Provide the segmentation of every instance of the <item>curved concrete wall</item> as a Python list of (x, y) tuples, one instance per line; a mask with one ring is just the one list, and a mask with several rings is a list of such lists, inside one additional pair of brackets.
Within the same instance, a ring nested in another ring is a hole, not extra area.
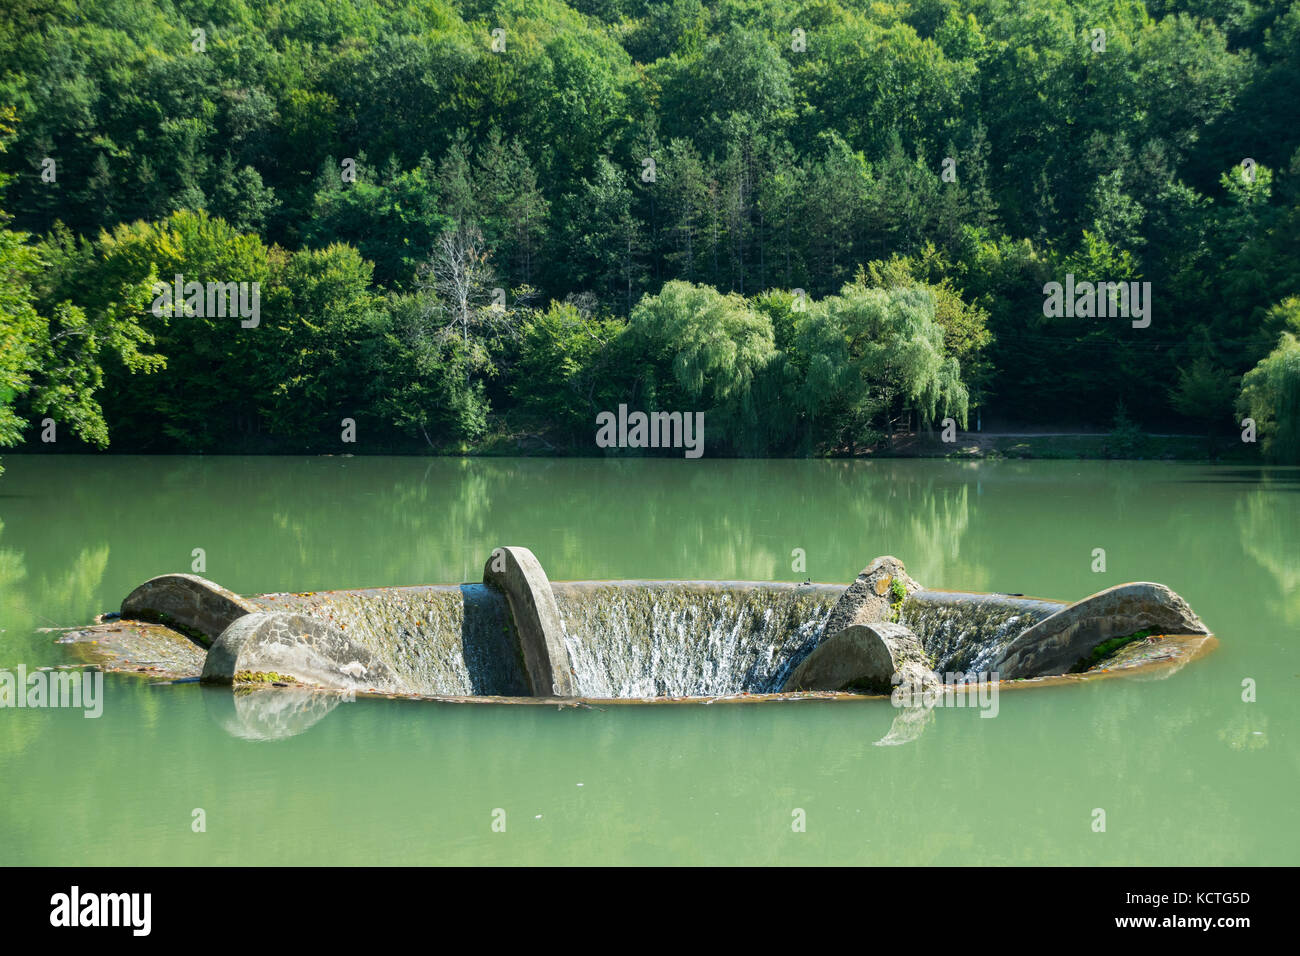
[(177, 573), (157, 576), (136, 587), (122, 602), (120, 613), (123, 618), (145, 620), (171, 625), (200, 637), (207, 643), (212, 643), (234, 620), (260, 609), (256, 604), (204, 578), (190, 574)]
[(1210, 632), (1181, 597), (1165, 586), (1149, 582), (1134, 582), (1109, 588), (1088, 597), (1041, 621), (1023, 632), (1007, 648), (995, 668), (1003, 679), (1024, 678), (1067, 673), (1087, 660), (1097, 646), (1108, 640), (1129, 636), (1146, 629), (1153, 629), (1162, 634), (1202, 635)]
[(201, 677), (203, 682), (230, 684), (244, 675), (257, 675), (263, 679), (288, 678), (301, 683), (345, 690), (363, 691), (406, 692), (407, 688), (397, 680), (389, 666), (324, 622), (304, 614), (259, 611), (243, 616), (231, 624), (212, 645), (205, 661)]
[(454, 585), (426, 585), (257, 595), (254, 599), (266, 610), (279, 610), (308, 615), (332, 625), (356, 643), (390, 665), (398, 679), (413, 692), (427, 695), (466, 696), (529, 696), (530, 688), (512, 623), (509, 602), (503, 593), (481, 583)]
[(914, 691), (936, 686), (940, 682), (925, 664), (925, 656), (918, 637), (906, 627), (895, 623), (880, 621), (848, 626), (822, 641), (794, 672), (782, 688), (782, 692), (809, 691), (835, 691), (857, 688), (883, 694), (890, 692), (892, 686), (902, 683)]
[(573, 696), (573, 674), (564, 642), (563, 626), (549, 580), (537, 559), (529, 549), (520, 547), (501, 547), (494, 550), (484, 568), (484, 583), (503, 591), (507, 597), (533, 696)]

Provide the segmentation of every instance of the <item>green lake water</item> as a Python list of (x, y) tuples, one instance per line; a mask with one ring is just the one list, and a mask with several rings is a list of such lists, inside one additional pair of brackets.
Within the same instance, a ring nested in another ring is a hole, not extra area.
[[(0, 485), (0, 669), (69, 663), (51, 628), (85, 624), (156, 573), (191, 570), (194, 548), (205, 551), (205, 576), (240, 593), (477, 581), (491, 548), (506, 543), (532, 548), (552, 579), (677, 578), (849, 582), (873, 556), (893, 553), (927, 587), (1014, 592), (1072, 600), (1130, 579), (1163, 582), (1184, 596), (1221, 641), (1216, 651), (1159, 680), (1120, 678), (1001, 694), (997, 718), (941, 708), (920, 737), (902, 746), (877, 746), (896, 714), (887, 701), (615, 707), (588, 710), (368, 700), (340, 704), (300, 735), (266, 742), (228, 733), (231, 691), (108, 675), (102, 717), (87, 720), (79, 710), (0, 709), (0, 864), (518, 863), (765, 864), (1300, 864), (1295, 788), (1300, 779), (1300, 471), (1148, 462), (430, 460), (413, 458), (187, 458), (6, 455)], [(1094, 548), (1105, 548), (1107, 572), (1092, 572)], [(207, 832), (192, 832), (193, 809), (205, 811)], [(1256, 702), (1242, 702), (1244, 680), (1256, 681)], [(1106, 832), (1093, 832), (1094, 809), (1105, 810)], [(495, 809), (505, 810), (506, 832), (492, 831)], [(792, 570), (794, 548), (806, 553), (806, 570)], [(807, 817), (804, 833), (792, 830), (795, 810)]]

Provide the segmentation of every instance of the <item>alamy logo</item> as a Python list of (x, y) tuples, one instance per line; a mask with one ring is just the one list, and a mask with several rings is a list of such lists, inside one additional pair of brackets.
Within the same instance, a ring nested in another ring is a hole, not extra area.
[(1074, 274), (1066, 274), (1065, 286), (1058, 282), (1048, 282), (1043, 287), (1044, 296), (1043, 315), (1049, 317), (1107, 318), (1112, 317), (1133, 318), (1132, 328), (1147, 328), (1151, 321), (1151, 282), (1081, 282), (1076, 284)]
[(981, 718), (995, 718), (999, 712), (999, 685), (1000, 675), (996, 672), (949, 672), (938, 676), (941, 684), (915, 683), (905, 679), (897, 672), (890, 678), (894, 688), (891, 694), (891, 703), (896, 707), (923, 707), (927, 709), (938, 707), (979, 708)]
[(99, 718), (103, 711), (103, 674), (98, 671), (36, 671), (28, 674), (25, 665), (19, 665), (15, 672), (0, 669), (0, 708), (83, 708), (85, 718)]
[(69, 893), (56, 893), (51, 898), (50, 925), (56, 927), (131, 927), (135, 936), (149, 936), (151, 929), (151, 893), (81, 893), (78, 886), (73, 885)]
[(260, 282), (210, 282), (185, 281), (183, 274), (175, 274), (173, 283), (155, 282), (151, 291), (155, 297), (151, 307), (152, 313), (158, 317), (170, 317), (177, 314), (209, 318), (240, 317), (242, 328), (256, 328), (260, 323)]
[(601, 448), (623, 447), (636, 448), (684, 448), (686, 459), (700, 458), (703, 452), (704, 412), (636, 412), (628, 413), (626, 404), (619, 404), (617, 417), (612, 411), (602, 411), (596, 415), (596, 445)]

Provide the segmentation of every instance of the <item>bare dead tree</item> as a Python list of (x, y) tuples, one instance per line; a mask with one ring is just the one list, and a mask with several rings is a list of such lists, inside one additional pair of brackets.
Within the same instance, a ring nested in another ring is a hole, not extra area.
[(472, 223), (464, 223), (446, 231), (439, 237), (429, 261), (420, 268), (419, 288), (434, 295), (428, 312), (438, 314), (442, 322), (440, 337), (444, 341), (458, 331), (468, 351), (472, 329), (491, 321), (492, 316), (488, 315), (492, 303), (495, 275), (490, 262), (490, 253), (477, 226)]

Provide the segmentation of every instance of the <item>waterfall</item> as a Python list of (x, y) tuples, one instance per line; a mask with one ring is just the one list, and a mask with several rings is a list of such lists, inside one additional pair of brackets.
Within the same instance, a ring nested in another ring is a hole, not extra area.
[(900, 622), (917, 634), (925, 651), (934, 660), (934, 670), (941, 675), (954, 672), (977, 673), (989, 671), (1007, 645), (1026, 629), (1067, 606), (1063, 603), (999, 594), (922, 590), (913, 593), (903, 604)]
[(390, 665), (405, 685), (420, 694), (523, 696), (530, 694), (527, 679), (512, 635), (507, 601), (499, 592), (480, 584), (381, 588), (296, 594), (259, 595), (257, 601), (269, 609), (298, 610), (323, 619)]
[(786, 678), (819, 641), (823, 625), (834, 602), (844, 590), (842, 586), (765, 584), (738, 582), (627, 582), (552, 583), (578, 694), (593, 697), (707, 696), (778, 691)]
[[(844, 586), (738, 582), (614, 581), (552, 583), (577, 696), (600, 698), (715, 696), (778, 692), (787, 678), (822, 639), (824, 625)], [(527, 696), (529, 687), (503, 594), (484, 585), (442, 585), (258, 596), (256, 602), (269, 609), (302, 611), (325, 620), (389, 664), (400, 679), (417, 694)], [(988, 671), (1008, 644), (1025, 629), (1066, 606), (1061, 603), (994, 594), (922, 590), (911, 594), (902, 607), (900, 622), (916, 633), (939, 673)]]

